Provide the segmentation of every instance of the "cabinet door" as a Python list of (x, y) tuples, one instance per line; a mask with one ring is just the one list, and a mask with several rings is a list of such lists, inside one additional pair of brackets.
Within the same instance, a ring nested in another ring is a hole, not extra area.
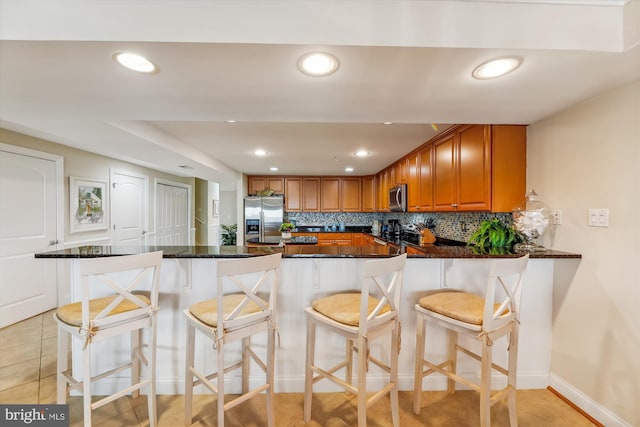
[(284, 177), (271, 177), (250, 176), (248, 179), (248, 195), (254, 195), (258, 192), (266, 189), (270, 189), (274, 191), (274, 194), (285, 194), (284, 181)]
[(458, 191), (457, 210), (465, 210), (478, 211), (491, 209), (491, 149), (490, 130), (489, 126), (479, 125), (471, 125), (461, 128), (458, 133), (457, 166), (457, 183)]
[(457, 198), (456, 190), (455, 169), (456, 145), (455, 147), (456, 137), (454, 133), (434, 143), (433, 154), (434, 157), (433, 162), (434, 171), (433, 178), (433, 189), (434, 209), (440, 211), (449, 211), (454, 209), (454, 205)]
[(362, 181), (361, 178), (354, 177), (352, 178), (342, 178), (341, 186), (341, 212), (358, 212), (362, 211), (361, 204), (361, 185)]
[(433, 166), (432, 159), (433, 145), (430, 144), (420, 150), (417, 155), (418, 159), (419, 199), (418, 201), (419, 211), (429, 211), (433, 210)]
[(274, 194), (276, 194), (280, 195), (285, 194), (284, 179), (283, 177), (268, 177), (267, 179), (266, 177), (267, 188), (269, 188), (274, 191)]
[(408, 211), (418, 211), (420, 203), (420, 186), (418, 164), (418, 153), (416, 152), (409, 155), (407, 159), (408, 171), (408, 178), (407, 193), (408, 191), (407, 207)]
[(265, 178), (263, 177), (255, 177), (251, 176), (249, 177), (248, 178), (248, 195), (254, 195), (258, 192), (263, 190), (267, 187), (267, 183)]
[(491, 211), (496, 212), (510, 212), (524, 197), (526, 190), (526, 126), (508, 125), (495, 125), (491, 127), (492, 155), (492, 194)]
[(364, 234), (362, 233), (352, 233), (352, 245), (355, 246), (363, 246), (364, 238)]
[(321, 201), (321, 212), (340, 212), (340, 201), (341, 195), (340, 190), (341, 178), (321, 178), (321, 189), (320, 193)]
[(376, 210), (376, 197), (375, 176), (367, 176), (362, 179), (362, 210), (366, 212), (371, 212)]
[(408, 157), (405, 157), (398, 162), (397, 166), (396, 175), (396, 179), (398, 183), (400, 183), (404, 184), (408, 183), (408, 161), (409, 161)]
[(288, 212), (302, 212), (302, 178), (285, 178), (285, 202), (286, 208), (284, 209)]
[(303, 178), (302, 183), (302, 208), (303, 212), (320, 212), (320, 178)]
[(377, 204), (378, 211), (388, 211), (389, 205), (389, 185), (390, 169), (388, 168), (379, 173), (376, 180), (377, 184), (377, 193), (378, 197)]

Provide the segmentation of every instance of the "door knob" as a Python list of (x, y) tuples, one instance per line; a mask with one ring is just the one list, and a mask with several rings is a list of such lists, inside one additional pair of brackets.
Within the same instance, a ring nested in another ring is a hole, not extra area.
[(49, 243), (49, 245), (57, 245), (59, 242), (59, 240), (50, 240)]

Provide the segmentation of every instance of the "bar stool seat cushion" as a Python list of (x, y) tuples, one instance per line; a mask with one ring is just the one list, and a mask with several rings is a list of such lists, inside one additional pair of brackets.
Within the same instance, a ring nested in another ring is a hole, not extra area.
[[(73, 326), (82, 326), (82, 306), (81, 302), (75, 302), (58, 308), (56, 315), (63, 322)], [(89, 310), (90, 308), (89, 318), (94, 319), (96, 315), (106, 308), (117, 296), (116, 295), (89, 300)], [(141, 308), (139, 306), (128, 300), (122, 300), (108, 315), (113, 315)], [(150, 299), (145, 295), (137, 292), (133, 292), (146, 304), (150, 304)]]
[[(483, 297), (473, 294), (465, 292), (448, 292), (444, 291), (430, 294), (419, 299), (419, 305), (423, 308), (442, 315), (467, 323), (477, 325), (482, 325), (483, 321), (483, 313), (485, 301)], [(507, 314), (510, 310), (506, 309), (500, 315)], [(495, 303), (494, 310), (498, 309), (500, 305)]]
[[(218, 299), (210, 299), (193, 304), (189, 310), (192, 315), (204, 323), (210, 326), (217, 327)], [(223, 312), (225, 316), (232, 312), (234, 308), (240, 304), (246, 295), (244, 294), (228, 294), (223, 297)], [(253, 301), (248, 301), (248, 302), (239, 314), (241, 316), (250, 314), (260, 312), (261, 308)], [(268, 306), (267, 302), (263, 303)]]
[[(360, 306), (361, 293), (343, 293), (336, 294), (323, 298), (317, 300), (312, 303), (312, 308), (331, 319), (344, 324), (352, 326), (359, 326)], [(368, 302), (368, 313), (370, 314), (375, 308), (380, 301), (376, 298), (369, 295)], [(385, 305), (380, 311), (380, 315), (390, 311), (389, 305)]]

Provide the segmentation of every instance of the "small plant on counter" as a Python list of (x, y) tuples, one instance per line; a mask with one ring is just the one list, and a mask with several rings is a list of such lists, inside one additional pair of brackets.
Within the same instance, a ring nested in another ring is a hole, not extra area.
[(231, 244), (231, 246), (236, 245), (237, 241), (237, 223), (232, 225), (221, 225), (222, 245), (226, 246)]
[(282, 223), (279, 229), (279, 231), (284, 232), (290, 232), (296, 228), (295, 225), (292, 224), (288, 222), (284, 222), (286, 223)]
[(480, 251), (487, 253), (501, 252), (503, 253), (512, 249), (513, 245), (521, 241), (521, 237), (514, 228), (505, 224), (498, 218), (483, 221), (480, 226), (469, 238), (467, 244), (472, 245)]

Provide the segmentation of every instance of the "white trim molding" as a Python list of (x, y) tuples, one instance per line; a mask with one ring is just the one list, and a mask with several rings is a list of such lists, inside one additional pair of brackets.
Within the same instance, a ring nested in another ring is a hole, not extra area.
[(632, 427), (632, 425), (619, 417), (615, 414), (558, 376), (551, 374), (550, 379), (550, 386), (589, 415), (601, 423), (608, 427)]

